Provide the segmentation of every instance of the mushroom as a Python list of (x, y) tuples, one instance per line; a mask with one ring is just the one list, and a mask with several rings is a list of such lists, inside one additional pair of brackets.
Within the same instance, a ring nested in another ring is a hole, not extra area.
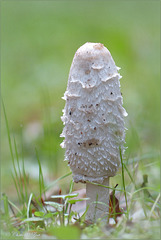
[(87, 42), (76, 51), (70, 70), (67, 88), (63, 98), (66, 102), (61, 119), (65, 125), (61, 137), (66, 137), (60, 147), (66, 148), (65, 156), (65, 160), (67, 160), (73, 174), (73, 180), (77, 183), (79, 182), (86, 183), (86, 194), (89, 199), (89, 208), (86, 215), (86, 218), (94, 221), (102, 217), (107, 217), (108, 215), (109, 189), (98, 185), (99, 184), (109, 186), (109, 178), (115, 175), (119, 168), (120, 164), (120, 148), (122, 153), (124, 152), (125, 134), (124, 117), (128, 115), (122, 105), (123, 103), (123, 99), (120, 90), (120, 84), (119, 80), (121, 77), (118, 71), (121, 68), (116, 67), (115, 63), (108, 49), (101, 43), (93, 43)]

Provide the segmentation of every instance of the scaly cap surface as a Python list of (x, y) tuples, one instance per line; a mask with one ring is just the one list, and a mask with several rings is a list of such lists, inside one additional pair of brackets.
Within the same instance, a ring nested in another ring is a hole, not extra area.
[(61, 137), (66, 137), (61, 146), (66, 149), (65, 157), (73, 173), (73, 178), (75, 182), (84, 182), (88, 181), (102, 183), (105, 178), (115, 175), (120, 165), (120, 156), (119, 147), (124, 151), (125, 134), (124, 119), (127, 114), (122, 105), (123, 101), (120, 90), (120, 84), (119, 80), (121, 77), (113, 59), (109, 51), (100, 43), (90, 43), (88, 42), (79, 48), (76, 52), (70, 70), (67, 89), (64, 95), (66, 102), (63, 112), (62, 120), (65, 126), (61, 135)]

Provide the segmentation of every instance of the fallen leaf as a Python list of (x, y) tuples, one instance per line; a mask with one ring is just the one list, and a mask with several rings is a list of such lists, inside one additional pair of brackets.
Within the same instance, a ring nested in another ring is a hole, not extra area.
[[(109, 218), (113, 218), (115, 221), (117, 225), (118, 219), (117, 221), (117, 217), (119, 217), (123, 214), (121, 210), (120, 210), (118, 197), (117, 199), (115, 195), (115, 190), (113, 190), (110, 195), (109, 200)], [(118, 185), (118, 184), (114, 187), (116, 188)]]

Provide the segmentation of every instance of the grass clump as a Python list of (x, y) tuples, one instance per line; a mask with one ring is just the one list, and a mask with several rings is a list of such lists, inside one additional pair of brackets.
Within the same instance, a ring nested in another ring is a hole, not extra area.
[[(18, 202), (17, 204), (11, 201), (5, 193), (1, 196), (2, 205), (1, 214), (1, 222), (2, 230), (1, 234), (3, 239), (20, 239), (23, 237), (45, 238), (70, 239), (98, 238), (107, 239), (118, 239), (122, 238), (127, 239), (132, 239), (136, 238), (143, 239), (157, 239), (159, 235), (160, 203), (160, 195), (158, 187), (151, 187), (148, 183), (148, 174), (142, 174), (141, 168), (143, 164), (146, 171), (150, 165), (150, 161), (153, 157), (156, 160), (153, 162), (158, 164), (158, 157), (154, 155), (148, 155), (130, 159), (123, 159), (120, 150), (121, 164), (121, 170), (119, 175), (112, 179), (110, 189), (110, 201), (107, 205), (107, 221), (103, 223), (100, 218), (96, 223), (85, 220), (85, 216), (88, 209), (84, 207), (83, 212), (79, 212), (79, 210), (74, 210), (73, 206), (75, 206), (89, 200), (84, 197), (79, 197), (78, 193), (74, 193), (74, 183), (71, 179), (70, 185), (66, 187), (65, 194), (61, 193), (47, 196), (47, 192), (55, 186), (62, 180), (66, 180), (67, 177), (71, 176), (71, 172), (68, 173), (47, 184), (44, 179), (42, 167), (37, 148), (35, 148), (36, 155), (39, 172), (38, 183), (38, 193), (30, 192), (30, 176), (26, 173), (24, 157), (20, 157), (15, 138), (13, 138), (13, 144), (12, 144), (10, 131), (4, 104), (2, 102), (5, 119), (13, 168), (12, 176), (17, 194)], [(23, 147), (21, 155), (23, 156)], [(108, 211), (108, 204), (109, 206), (109, 214)]]

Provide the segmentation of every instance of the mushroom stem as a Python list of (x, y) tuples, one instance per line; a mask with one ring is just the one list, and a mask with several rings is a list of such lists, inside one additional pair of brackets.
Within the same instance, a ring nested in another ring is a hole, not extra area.
[[(88, 220), (91, 220), (95, 222), (98, 218), (103, 218), (105, 222), (106, 220), (107, 222), (109, 207), (109, 189), (104, 187), (93, 184), (88, 182), (87, 184), (86, 182), (86, 194), (89, 199), (87, 203), (89, 206), (86, 216), (87, 221)], [(102, 185), (109, 186), (109, 178), (105, 178), (102, 184)], [(99, 202), (101, 202), (101, 203), (97, 203)], [(102, 202), (104, 204), (101, 204)], [(95, 201), (96, 203), (94, 203)]]

